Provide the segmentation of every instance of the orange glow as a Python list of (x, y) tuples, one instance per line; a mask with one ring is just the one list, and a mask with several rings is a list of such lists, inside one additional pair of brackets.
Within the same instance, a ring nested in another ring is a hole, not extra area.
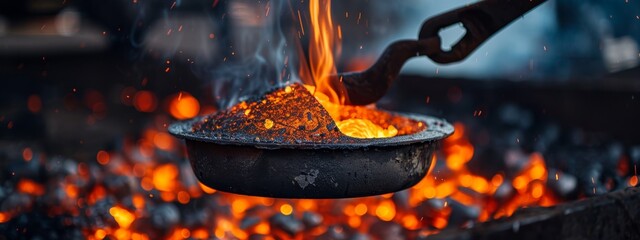
[(439, 217), (437, 218), (435, 218), (432, 224), (433, 224), (433, 226), (439, 229), (442, 229), (446, 227), (448, 223), (447, 219)]
[(244, 212), (249, 206), (249, 205), (248, 201), (242, 198), (240, 198), (233, 201), (231, 206), (232, 211), (235, 215), (240, 216), (240, 214), (244, 213)]
[(380, 195), (382, 198), (389, 199), (393, 197), (394, 193), (386, 193), (388, 194), (384, 194)]
[(186, 238), (185, 239), (190, 237), (190, 235), (191, 235), (189, 230), (185, 228), (184, 228), (180, 231), (180, 235), (182, 238)]
[(248, 237), (247, 233), (246, 233), (242, 230), (236, 227), (232, 227), (231, 230), (232, 235), (236, 238), (239, 239), (247, 239)]
[(166, 202), (171, 202), (175, 200), (176, 196), (177, 195), (172, 192), (164, 192), (164, 191), (160, 193), (160, 195), (161, 199)]
[(532, 186), (531, 194), (533, 198), (541, 198), (544, 193), (544, 185), (538, 182), (535, 182)]
[(533, 179), (542, 179), (546, 170), (545, 170), (544, 166), (536, 165), (531, 169), (530, 176)]
[(96, 156), (96, 159), (99, 164), (104, 165), (108, 164), (110, 160), (110, 156), (108, 152), (101, 150), (100, 152), (99, 150)]
[(463, 167), (465, 162), (463, 158), (459, 155), (451, 155), (447, 157), (446, 160), (447, 167), (453, 170), (459, 170)]
[(459, 184), (464, 187), (470, 187), (472, 184), (474, 179), (472, 175), (468, 174), (463, 174), (459, 176)]
[(397, 129), (391, 124), (387, 130), (383, 128), (366, 119), (346, 119), (336, 123), (338, 128), (340, 129), (342, 133), (348, 136), (356, 138), (380, 138), (389, 137), (397, 135)]
[(461, 123), (459, 122), (453, 123), (455, 131), (454, 132), (451, 136), (444, 140), (450, 142), (454, 142), (462, 139), (465, 135), (465, 126)]
[(472, 185), (469, 187), (479, 193), (487, 193), (489, 190), (489, 185), (487, 181), (484, 178), (480, 177), (475, 177), (474, 176)]
[(316, 206), (314, 200), (306, 199), (300, 199), (297, 204), (300, 209), (303, 210), (315, 210)]
[(153, 135), (153, 142), (156, 147), (162, 150), (168, 151), (174, 149), (174, 141), (173, 137), (169, 134), (164, 132), (159, 132)]
[[(361, 117), (345, 116), (341, 114), (347, 111), (342, 104), (346, 101), (337, 94), (344, 91), (342, 84), (332, 84), (332, 81), (336, 81), (337, 71), (335, 64), (336, 60), (334, 55), (338, 55), (341, 48), (340, 41), (342, 37), (341, 27), (334, 28), (331, 14), (331, 0), (312, 0), (309, 2), (310, 22), (312, 28), (309, 49), (309, 70), (303, 67), (301, 70), (300, 75), (306, 83), (314, 82), (314, 86), (306, 86), (327, 111), (336, 123), (339, 130), (345, 135), (356, 138), (377, 138), (392, 137), (398, 135), (398, 130), (392, 125), (387, 127), (383, 127), (367, 119)], [(307, 66), (306, 62), (302, 62), (301, 66)]]
[(180, 202), (182, 204), (187, 204), (190, 200), (191, 196), (185, 191), (179, 191), (177, 195), (178, 202)]
[(18, 182), (17, 187), (17, 189), (21, 192), (31, 195), (38, 196), (42, 195), (46, 192), (43, 186), (31, 180), (27, 179), (22, 179)]
[(123, 228), (120, 228), (115, 231), (113, 235), (114, 235), (116, 239), (121, 240), (132, 240), (132, 236), (131, 231), (128, 230)]
[(402, 218), (402, 225), (406, 228), (410, 230), (415, 230), (419, 228), (419, 222), (416, 216), (409, 214), (411, 215), (407, 215)]
[(265, 119), (264, 126), (267, 129), (271, 129), (274, 125), (274, 124), (273, 120), (269, 119)]
[(512, 181), (513, 186), (519, 193), (511, 199), (494, 214), (494, 218), (497, 218), (511, 215), (520, 207), (539, 205), (540, 206), (549, 206), (555, 204), (557, 201), (551, 196), (546, 193), (546, 185), (548, 172), (542, 155), (538, 153), (534, 153), (530, 155), (528, 164)]
[(149, 141), (145, 139), (140, 139), (138, 142), (138, 147), (141, 154), (142, 155), (145, 157), (152, 157), (154, 154), (154, 145)]
[(25, 161), (31, 161), (33, 157), (33, 153), (31, 149), (29, 148), (25, 148), (22, 153), (22, 156)]
[(42, 107), (42, 103), (41, 98), (37, 95), (34, 94), (29, 96), (27, 102), (28, 109), (33, 113), (39, 113)]
[(638, 184), (638, 177), (639, 176), (636, 175), (632, 176), (629, 180), (629, 185), (633, 187), (637, 186)]
[(99, 200), (105, 197), (106, 193), (106, 191), (103, 186), (99, 185), (93, 189), (88, 198), (88, 202), (89, 204), (93, 204)]
[(144, 90), (140, 91), (138, 91), (134, 96), (133, 100), (133, 104), (136, 109), (141, 112), (152, 112), (156, 109), (157, 105), (157, 100), (155, 96), (152, 92)]
[(349, 217), (348, 220), (347, 224), (351, 227), (354, 228), (358, 228), (362, 223), (362, 222), (361, 218), (356, 216), (351, 216), (353, 217)]
[(457, 190), (455, 183), (453, 181), (449, 181), (441, 184), (436, 187), (436, 198), (442, 198), (446, 197), (450, 195)]
[(293, 209), (291, 205), (289, 204), (283, 204), (280, 208), (280, 212), (285, 215), (290, 215), (293, 211)]
[(144, 208), (145, 202), (145, 201), (144, 197), (140, 194), (137, 194), (133, 196), (132, 200), (133, 204), (136, 209), (140, 209)]
[(315, 83), (316, 90), (326, 96), (329, 102), (338, 104), (342, 102), (336, 91), (330, 83), (330, 77), (337, 74), (333, 52), (336, 47), (336, 43), (335, 32), (331, 15), (331, 0), (311, 0), (309, 3), (310, 18), (312, 29), (311, 38), (309, 46), (309, 60), (312, 78)]
[(436, 195), (436, 189), (434, 187), (428, 186), (423, 189), (423, 194), (425, 198), (430, 199), (435, 197)]
[(231, 229), (231, 225), (228, 220), (223, 219), (219, 219), (218, 222), (217, 226), (215, 229), (214, 234), (217, 238), (221, 239), (225, 239), (225, 237), (227, 234), (227, 232)]
[(143, 189), (147, 191), (151, 191), (152, 190), (154, 185), (153, 184), (152, 178), (148, 177), (145, 177), (141, 179), (140, 184)]
[(365, 204), (361, 203), (357, 204), (354, 209), (356, 215), (361, 216), (362, 216), (367, 213), (368, 208), (367, 207)]
[(540, 154), (538, 153), (533, 153), (530, 157), (530, 166), (528, 169), (529, 174), (531, 178), (531, 179), (544, 180), (546, 181), (547, 176), (547, 172), (544, 160)]
[(77, 198), (78, 194), (78, 189), (75, 185), (69, 184), (65, 186), (65, 192), (69, 198)]
[(384, 221), (392, 221), (396, 214), (395, 205), (392, 200), (383, 200), (378, 206), (375, 211), (376, 215), (379, 218)]
[(355, 215), (354, 206), (352, 205), (346, 205), (343, 210), (343, 213), (348, 216), (353, 216)]
[(115, 220), (121, 228), (128, 229), (135, 219), (135, 215), (124, 208), (117, 206), (113, 206), (115, 207), (110, 208), (109, 213), (113, 216)]
[(523, 176), (518, 176), (514, 178), (512, 183), (513, 187), (517, 189), (517, 190), (521, 190), (525, 188), (528, 182), (527, 178)]
[(101, 229), (98, 229), (94, 234), (94, 236), (95, 238), (100, 240), (105, 238), (107, 234), (105, 230)]
[(496, 174), (491, 180), (492, 185), (495, 187), (499, 187), (503, 182), (503, 176), (500, 174)]
[(134, 232), (134, 233), (131, 234), (131, 240), (147, 240), (149, 239), (147, 235), (139, 233)]
[(209, 238), (209, 234), (206, 229), (200, 228), (191, 232), (191, 237), (195, 239), (207, 239)]
[(265, 222), (262, 222), (255, 226), (254, 231), (256, 233), (266, 235), (270, 233), (270, 228), (269, 224)]
[(200, 182), (198, 182), (198, 184), (202, 191), (208, 194), (212, 194), (216, 192), (216, 190), (209, 187), (205, 185)]
[(11, 219), (10, 215), (6, 213), (0, 212), (0, 223), (4, 223), (9, 221)]
[(200, 109), (200, 104), (198, 100), (187, 92), (181, 92), (175, 96), (170, 102), (169, 107), (169, 111), (172, 116), (177, 119), (181, 120), (195, 117), (199, 113)]
[(181, 240), (186, 239), (190, 237), (191, 233), (188, 228), (177, 228), (173, 230), (171, 234), (167, 239), (168, 240)]
[[(156, 164), (150, 161), (129, 162), (128, 156), (102, 150), (96, 153), (96, 161), (106, 169), (120, 175), (133, 174), (144, 191), (131, 193), (131, 205), (114, 205), (108, 210), (115, 226), (102, 225), (100, 229), (85, 229), (86, 237), (92, 239), (150, 239), (146, 234), (133, 231), (140, 221), (136, 222), (137, 218), (148, 220), (150, 209), (144, 208), (158, 204), (159, 200), (183, 204), (212, 199), (231, 212), (215, 215), (215, 225), (192, 229), (192, 225), (186, 226), (176, 225), (166, 229), (166, 235), (151, 235), (155, 238), (178, 239), (245, 239), (256, 234), (270, 235), (264, 239), (304, 239), (317, 237), (327, 232), (329, 226), (349, 226), (347, 233), (354, 231), (364, 232), (371, 231), (376, 221), (391, 221), (402, 226), (408, 231), (425, 236), (453, 226), (448, 226), (452, 211), (452, 201), (471, 207), (479, 207), (481, 211), (476, 221), (482, 221), (509, 216), (521, 207), (534, 206), (551, 206), (558, 202), (553, 191), (546, 188), (548, 171), (542, 155), (538, 153), (532, 153), (523, 168), (517, 173), (495, 173), (491, 175), (477, 175), (467, 166), (474, 156), (474, 149), (464, 132), (464, 126), (456, 122), (456, 136), (444, 140), (442, 153), (432, 156), (431, 173), (419, 183), (409, 189), (408, 209), (401, 205), (396, 206), (396, 192), (376, 196), (335, 201), (331, 200), (300, 199), (290, 200), (244, 196), (219, 192), (200, 183), (182, 182), (181, 169), (177, 163)], [(21, 192), (33, 195), (43, 195), (48, 188), (59, 187), (69, 201), (61, 201), (63, 209), (70, 201), (72, 208), (71, 214), (84, 214), (81, 209), (106, 197), (111, 191), (98, 181), (86, 192), (75, 181), (88, 179), (91, 165), (80, 163), (78, 167), (78, 178), (67, 178), (59, 185), (46, 185), (27, 179), (19, 179), (16, 189)], [(165, 115), (161, 120), (155, 121), (157, 129), (148, 129), (139, 140), (133, 140), (125, 146), (136, 153), (144, 145), (145, 158), (155, 159), (157, 150), (177, 151), (177, 145), (171, 136), (161, 130), (168, 119)], [(290, 236), (280, 230), (272, 229), (268, 217), (274, 214), (283, 214), (300, 219), (304, 211), (312, 211), (322, 217), (322, 225)], [(511, 183), (517, 191), (507, 199), (498, 200), (492, 197), (496, 190), (504, 183)], [(250, 209), (252, 215), (261, 219), (244, 229), (238, 228)], [(13, 210), (0, 213), (0, 223), (5, 223), (16, 216)], [(24, 148), (22, 152), (24, 160), (36, 158), (31, 148)], [(638, 186), (638, 176), (633, 176), (627, 179), (628, 186)], [(210, 198), (199, 198), (203, 193), (216, 194)], [(256, 112), (242, 110), (239, 114), (251, 115)], [(435, 207), (422, 207), (436, 203), (441, 206)], [(434, 170), (436, 160), (443, 161)], [(266, 127), (261, 119), (258, 125)], [(556, 172), (556, 179), (563, 177)], [(430, 198), (437, 201), (424, 202)], [(275, 128), (280, 123), (273, 122)], [(628, 175), (634, 170), (628, 169)], [(194, 207), (188, 205), (179, 207)]]
[(171, 164), (164, 164), (154, 169), (152, 178), (153, 184), (155, 188), (161, 191), (165, 191), (169, 192), (174, 190), (178, 186), (176, 185), (178, 174), (178, 169), (175, 165)]
[(475, 199), (467, 194), (464, 194), (466, 193), (459, 191), (455, 191), (457, 192), (452, 193), (450, 197), (459, 202), (465, 205), (472, 205), (475, 201)]

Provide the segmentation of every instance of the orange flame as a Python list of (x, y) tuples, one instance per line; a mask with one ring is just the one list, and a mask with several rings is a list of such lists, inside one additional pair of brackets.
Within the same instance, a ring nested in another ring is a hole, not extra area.
[[(342, 35), (340, 25), (335, 29), (331, 16), (331, 0), (312, 0), (309, 2), (310, 20), (312, 29), (309, 50), (310, 75), (303, 67), (300, 73), (301, 77), (313, 80), (315, 87), (311, 86), (307, 86), (308, 90), (313, 93), (316, 98), (329, 113), (335, 122), (339, 130), (345, 135), (356, 138), (377, 138), (392, 137), (398, 134), (397, 130), (394, 126), (390, 126), (386, 129), (366, 119), (354, 118), (345, 118), (340, 114), (347, 111), (342, 105), (345, 99), (337, 93), (343, 91), (341, 84), (337, 86), (331, 84), (331, 78), (337, 76), (337, 70), (335, 64), (335, 60), (334, 51), (339, 52)], [(304, 61), (301, 65), (305, 65)]]
[(310, 17), (312, 29), (312, 39), (309, 48), (309, 60), (311, 69), (311, 73), (316, 86), (316, 90), (324, 94), (328, 97), (329, 102), (341, 104), (343, 99), (340, 99), (336, 91), (330, 84), (330, 77), (337, 74), (333, 50), (335, 49), (337, 41), (334, 32), (335, 32), (331, 15), (331, 0), (311, 0), (309, 4), (310, 12)]

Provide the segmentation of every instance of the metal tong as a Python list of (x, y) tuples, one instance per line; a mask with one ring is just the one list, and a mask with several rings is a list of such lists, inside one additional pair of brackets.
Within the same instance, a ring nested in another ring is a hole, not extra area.
[[(425, 55), (435, 62), (443, 64), (451, 63), (463, 60), (468, 56), (486, 40), (507, 25), (547, 0), (485, 0), (470, 5), (449, 11), (426, 20), (421, 27), (418, 40), (403, 40), (397, 41), (388, 46), (377, 61), (368, 69), (362, 72), (341, 73), (331, 77), (331, 83), (335, 89), (340, 89), (338, 94), (346, 101), (342, 104), (353, 105), (365, 105), (373, 103), (383, 97), (397, 77), (402, 67), (407, 60), (413, 57)], [(439, 31), (455, 24), (462, 24), (467, 33), (448, 51), (442, 50)]]

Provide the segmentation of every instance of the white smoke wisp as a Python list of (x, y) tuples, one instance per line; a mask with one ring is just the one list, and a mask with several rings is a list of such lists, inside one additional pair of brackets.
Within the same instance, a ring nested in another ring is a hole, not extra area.
[(225, 36), (218, 36), (220, 41), (224, 43), (219, 49), (218, 59), (208, 63), (199, 65), (196, 70), (197, 75), (205, 80), (212, 90), (218, 109), (226, 109), (251, 96), (261, 95), (274, 88), (293, 81), (299, 81), (294, 68), (291, 64), (295, 54), (294, 44), (287, 44), (292, 35), (287, 33), (292, 29), (283, 25), (291, 22), (283, 19), (289, 16), (284, 12), (288, 9), (286, 0), (257, 1), (236, 0), (227, 2), (223, 31)]

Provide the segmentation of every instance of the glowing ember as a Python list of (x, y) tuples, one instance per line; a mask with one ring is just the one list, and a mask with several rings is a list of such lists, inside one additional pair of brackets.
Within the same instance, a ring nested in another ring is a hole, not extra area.
[(396, 214), (395, 207), (394, 203), (390, 200), (385, 200), (381, 202), (380, 202), (375, 211), (376, 216), (382, 220), (385, 221), (389, 221), (393, 220)]
[(338, 128), (346, 135), (351, 137), (360, 138), (377, 138), (392, 137), (397, 135), (397, 129), (391, 125), (388, 129), (384, 129), (369, 120), (363, 119), (348, 119), (343, 121), (337, 122)]
[[(96, 154), (96, 160), (77, 164), (77, 172), (59, 176), (60, 180), (41, 182), (17, 175), (13, 186), (18, 194), (32, 198), (29, 202), (53, 196), (60, 196), (60, 201), (46, 203), (50, 215), (77, 216), (88, 224), (83, 226), (84, 236), (90, 239), (204, 239), (215, 237), (222, 239), (245, 239), (260, 234), (269, 239), (302, 239), (317, 238), (336, 231), (350, 234), (357, 232), (365, 234), (374, 232), (381, 222), (396, 225), (408, 231), (417, 231), (423, 236), (437, 233), (441, 229), (460, 226), (479, 221), (486, 221), (511, 215), (518, 209), (529, 206), (549, 206), (559, 202), (557, 191), (550, 187), (553, 182), (568, 178), (568, 174), (549, 171), (540, 153), (525, 155), (520, 169), (511, 173), (499, 172), (484, 176), (478, 175), (467, 168), (475, 151), (468, 139), (463, 124), (455, 123), (456, 134), (444, 141), (442, 155), (434, 159), (431, 174), (415, 186), (402, 192), (371, 197), (328, 200), (301, 199), (297, 200), (242, 196), (215, 191), (199, 183), (186, 162), (177, 163), (164, 157), (168, 153), (174, 155), (182, 153), (176, 144), (170, 150), (151, 143), (148, 155), (140, 155), (139, 145), (152, 140), (159, 129), (147, 129), (142, 139), (129, 143), (122, 149)], [(0, 212), (0, 223), (9, 224), (22, 218), (24, 210), (7, 209)], [(634, 165), (629, 165), (624, 173), (625, 185), (638, 184)], [(24, 148), (18, 148), (15, 155), (20, 164), (47, 164), (47, 161), (23, 161), (20, 155)], [(473, 213), (460, 222), (460, 208)], [(103, 169), (97, 176), (105, 179), (96, 181), (91, 169)], [(296, 89), (308, 94), (301, 86), (293, 85), (289, 94), (293, 94)], [(172, 223), (153, 223), (158, 219), (174, 219)], [(108, 154), (109, 160), (105, 166), (98, 160)], [(119, 176), (127, 179), (125, 185), (117, 185)], [(34, 146), (33, 155), (44, 156)], [(273, 131), (278, 128), (276, 117), (272, 117), (274, 124)], [(462, 165), (451, 164), (447, 161), (463, 161)], [(264, 119), (255, 123), (263, 129)], [(510, 194), (500, 195), (505, 186)], [(236, 112), (245, 117), (244, 110)], [(249, 115), (254, 116), (255, 108)]]
[[(346, 136), (358, 138), (386, 137), (400, 135), (411, 134), (421, 131), (426, 127), (424, 123), (378, 110), (360, 107), (343, 106), (334, 118), (328, 110), (316, 100), (318, 95), (314, 96), (299, 84), (293, 84), (269, 93), (263, 97), (252, 101), (243, 102), (227, 110), (211, 115), (193, 126), (193, 130), (220, 139), (259, 142), (294, 143), (321, 143), (350, 142)], [(333, 119), (341, 119), (337, 122)]]
[(169, 112), (174, 118), (179, 119), (186, 119), (195, 117), (199, 113), (200, 109), (200, 104), (198, 100), (194, 97), (188, 93), (184, 92), (181, 92), (175, 96), (171, 100), (169, 104)]
[(110, 208), (109, 212), (113, 217), (120, 227), (125, 229), (129, 228), (132, 223), (135, 219), (135, 215), (130, 212), (127, 209), (117, 206)]
[(94, 235), (94, 237), (97, 239), (104, 239), (107, 235), (106, 231), (102, 229), (97, 229)]
[(133, 104), (136, 109), (141, 112), (153, 112), (156, 108), (157, 104), (157, 100), (155, 96), (152, 92), (148, 91), (138, 91), (134, 96), (133, 100)]
[(10, 220), (12, 218), (9, 215), (9, 214), (1, 212), (0, 213), (0, 223), (4, 223)]
[(638, 185), (638, 176), (632, 176), (629, 180), (629, 186), (630, 186), (634, 187)]
[(46, 192), (45, 191), (44, 187), (36, 182), (28, 179), (23, 179), (18, 182), (17, 187), (19, 191), (28, 194), (38, 196), (42, 195)]
[(283, 204), (280, 208), (281, 213), (285, 215), (290, 215), (293, 211), (293, 209), (291, 205), (287, 204)]
[(96, 160), (102, 165), (105, 165), (109, 163), (110, 159), (109, 153), (101, 150), (101, 151), (98, 152), (96, 156)]
[(171, 164), (166, 164), (158, 167), (154, 169), (153, 176), (153, 184), (155, 188), (159, 190), (168, 192), (173, 191), (176, 187), (176, 181), (178, 174), (178, 170), (176, 166)]

